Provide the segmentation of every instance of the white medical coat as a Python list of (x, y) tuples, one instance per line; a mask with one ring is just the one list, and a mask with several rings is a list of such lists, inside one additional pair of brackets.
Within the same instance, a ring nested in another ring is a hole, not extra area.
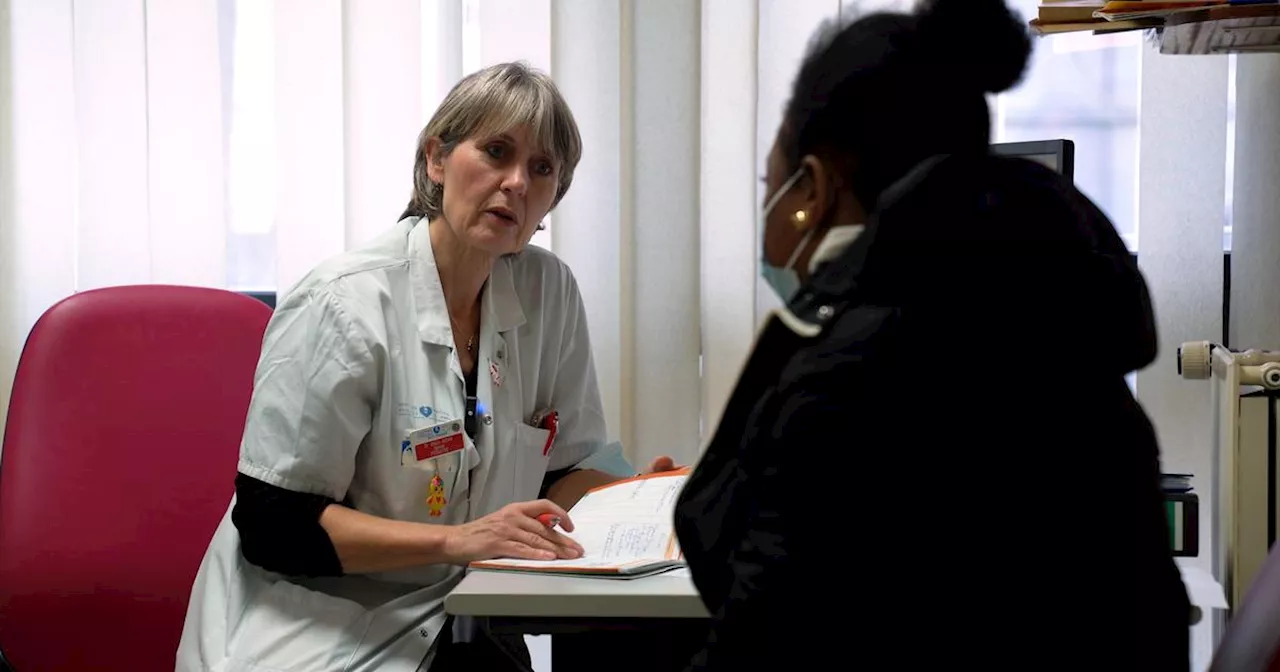
[[(324, 262), (282, 298), (266, 330), (240, 453), (239, 472), (287, 489), (324, 495), (374, 516), (433, 524), (460, 524), (489, 514), (512, 502), (536, 499), (546, 472), (570, 467), (599, 468), (629, 475), (616, 445), (608, 443), (582, 302), (571, 271), (551, 253), (535, 247), (497, 260), (483, 291), (477, 361), (477, 397), (488, 413), (478, 421), (475, 440), (440, 464), (447, 500), (442, 516), (431, 517), (426, 501), (432, 472), (401, 465), (402, 445), (409, 431), (464, 417), (464, 385), (426, 223), (408, 217), (369, 245)], [(196, 577), (177, 659), (178, 671), (271, 670), (413, 672), (425, 661), (444, 623), (443, 599), (464, 575), (460, 567), (435, 565), (382, 573), (319, 579), (285, 578), (245, 562), (228, 507)], [(559, 432), (549, 455), (542, 454), (548, 431), (527, 424), (533, 414), (548, 407), (560, 412)]]

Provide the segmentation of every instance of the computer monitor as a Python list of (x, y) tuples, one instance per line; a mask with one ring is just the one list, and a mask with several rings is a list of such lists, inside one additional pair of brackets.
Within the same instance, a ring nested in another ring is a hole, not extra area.
[(1060, 173), (1069, 180), (1074, 180), (1074, 143), (1070, 140), (1053, 140), (991, 144), (992, 152), (997, 155), (1017, 157), (1036, 161)]

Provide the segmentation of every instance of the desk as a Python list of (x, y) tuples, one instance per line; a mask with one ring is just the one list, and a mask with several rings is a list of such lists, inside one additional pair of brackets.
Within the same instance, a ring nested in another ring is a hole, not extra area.
[(495, 633), (552, 635), (552, 672), (608, 669), (616, 672), (635, 671), (680, 670), (705, 637), (707, 613), (685, 569), (636, 579), (605, 579), (474, 570), (445, 599), (445, 609), (448, 614), (476, 617)]

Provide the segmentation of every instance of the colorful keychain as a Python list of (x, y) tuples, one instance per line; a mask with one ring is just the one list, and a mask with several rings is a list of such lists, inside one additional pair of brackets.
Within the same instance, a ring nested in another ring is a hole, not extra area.
[(427, 495), (425, 500), (431, 517), (439, 517), (443, 514), (447, 501), (444, 483), (440, 473), (440, 458), (458, 453), (464, 449), (463, 425), (462, 421), (452, 420), (411, 432), (406, 445), (402, 445), (402, 464), (411, 464), (417, 468), (428, 469), (432, 472)]
[(443, 482), (438, 472), (431, 479), (426, 503), (429, 509), (429, 515), (432, 517), (440, 517), (447, 502)]

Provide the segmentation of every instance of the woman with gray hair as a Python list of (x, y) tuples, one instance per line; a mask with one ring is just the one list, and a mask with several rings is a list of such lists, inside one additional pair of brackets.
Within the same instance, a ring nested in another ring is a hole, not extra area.
[[(571, 270), (550, 253), (527, 245), (544, 216), (567, 194), (582, 148), (574, 117), (549, 77), (522, 64), (500, 64), (467, 76), (448, 94), (418, 139), (412, 197), (401, 221), (372, 243), (324, 262), (283, 295), (266, 333), (241, 447), (234, 502), (216, 532), (195, 583), (177, 659), (178, 670), (374, 670), (528, 669), (528, 654), (520, 638), (502, 639), (445, 616), (442, 600), (459, 581), (468, 562), (499, 557), (548, 559), (580, 557), (584, 549), (544, 521), (555, 516), (569, 533), (574, 527), (566, 512), (590, 488), (635, 474), (607, 435), (581, 298)], [(647, 470), (669, 469), (672, 461), (660, 457)]]

